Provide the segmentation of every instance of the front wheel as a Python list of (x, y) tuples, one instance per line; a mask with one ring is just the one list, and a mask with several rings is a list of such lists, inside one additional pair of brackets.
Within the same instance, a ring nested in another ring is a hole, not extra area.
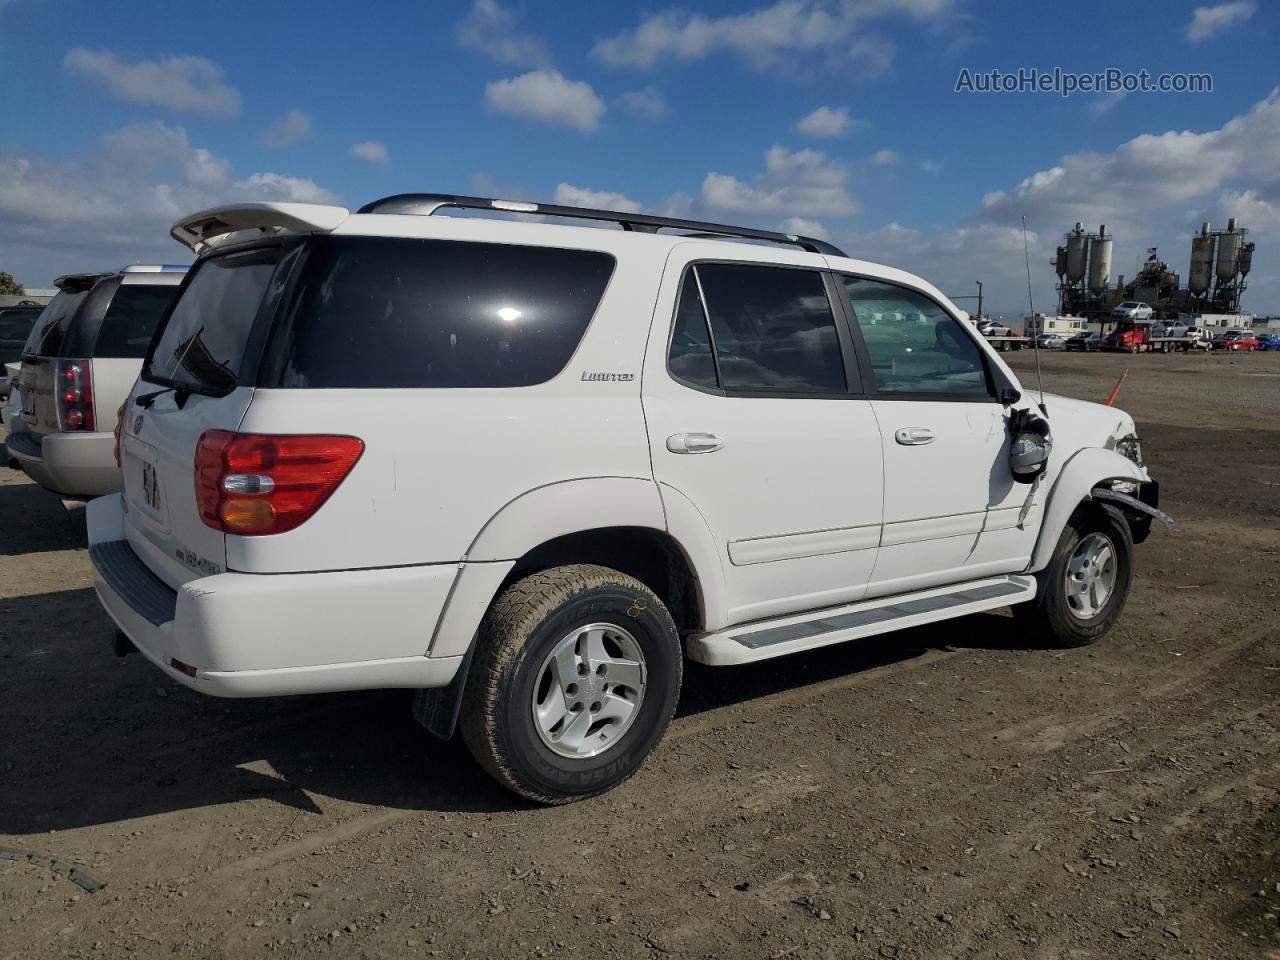
[(460, 724), (465, 742), (481, 766), (507, 788), (538, 803), (558, 804), (593, 796), (614, 788), (633, 775), (666, 732), (676, 706), (682, 677), (682, 650), (674, 622), (661, 600), (638, 580), (609, 568), (586, 564), (557, 567), (530, 575), (508, 587), (494, 603), (480, 627), (475, 656), (464, 694)]
[(1038, 588), (1035, 600), (1013, 607), (1015, 618), (1056, 647), (1077, 647), (1095, 643), (1112, 628), (1120, 616), (1130, 588), (1133, 569), (1133, 542), (1128, 523), (1117, 511), (1093, 503), (1081, 506), (1067, 523), (1047, 567), (1037, 575)]

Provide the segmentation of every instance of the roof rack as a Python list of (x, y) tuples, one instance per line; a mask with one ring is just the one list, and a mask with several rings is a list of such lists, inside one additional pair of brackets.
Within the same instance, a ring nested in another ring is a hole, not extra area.
[(403, 214), (429, 216), (445, 207), (615, 222), (628, 231), (654, 233), (661, 229), (678, 229), (713, 238), (729, 237), (751, 239), (798, 246), (809, 252), (841, 257), (847, 256), (844, 252), (828, 242), (808, 237), (706, 222), (580, 207), (455, 195), (410, 193), (385, 197), (367, 204), (358, 210), (358, 214)]

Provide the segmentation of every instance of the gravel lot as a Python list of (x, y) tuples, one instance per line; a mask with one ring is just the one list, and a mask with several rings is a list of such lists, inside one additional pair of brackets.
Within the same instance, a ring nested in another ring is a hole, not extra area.
[[(1126, 366), (1132, 369), (1118, 403), (1137, 416), (1147, 459), (1180, 529), (1156, 533), (1139, 551), (1139, 575), (1121, 626), (1097, 647), (1068, 652), (1028, 648), (1001, 613), (746, 668), (688, 670), (683, 703), (667, 739), (637, 778), (607, 797), (555, 810), (526, 807), (481, 775), (458, 742), (440, 743), (411, 723), (405, 694), (383, 693), (258, 701), (205, 700), (170, 682), (141, 658), (111, 655), (112, 629), (91, 590), (82, 515), (0, 467), (0, 849), (0, 957), (585, 957), (725, 958), (1144, 957), (1280, 958), (1280, 355), (1141, 357), (1042, 354), (1048, 389), (1100, 401)], [(57, 866), (76, 866), (107, 886), (89, 893)], [(1010, 355), (1028, 384), (1033, 360), (1027, 353)]]

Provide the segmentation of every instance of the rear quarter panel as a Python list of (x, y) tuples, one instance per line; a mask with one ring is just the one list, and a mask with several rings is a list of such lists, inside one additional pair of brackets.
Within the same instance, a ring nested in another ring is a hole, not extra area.
[[(258, 389), (239, 429), (246, 432), (345, 434), (362, 438), (366, 449), (354, 469), (316, 515), (292, 532), (265, 537), (227, 537), (227, 566), (233, 570), (261, 573), (343, 569), (460, 561), (489, 521), (527, 492), (567, 481), (604, 477), (652, 480), (640, 394), (642, 360), (665, 248), (654, 244), (652, 253), (639, 245), (618, 258), (613, 276), (581, 343), (563, 371), (547, 383), (530, 387), (486, 389), (299, 390)], [(534, 540), (597, 526), (589, 515), (566, 504), (550, 522), (541, 517)], [(515, 552), (526, 538), (502, 537), (506, 552)], [(590, 373), (622, 374), (625, 379), (583, 380)]]

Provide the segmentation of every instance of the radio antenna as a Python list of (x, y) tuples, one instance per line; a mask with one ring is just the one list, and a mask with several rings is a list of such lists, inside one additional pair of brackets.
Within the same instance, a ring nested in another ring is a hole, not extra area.
[(1037, 382), (1040, 395), (1040, 407), (1042, 414), (1047, 415), (1043, 382), (1040, 363), (1038, 342), (1040, 334), (1035, 319), (1035, 314), (1032, 291), (1032, 283), (1029, 256), (1029, 246), (1027, 236), (1026, 218), (1024, 214), (1021, 219), (1024, 244), (1024, 256), (1026, 267), (1028, 298), (1030, 312), (1029, 321), (1037, 327), (1037, 332), (1033, 334), (1032, 340), (1033, 352), (1035, 357)]

